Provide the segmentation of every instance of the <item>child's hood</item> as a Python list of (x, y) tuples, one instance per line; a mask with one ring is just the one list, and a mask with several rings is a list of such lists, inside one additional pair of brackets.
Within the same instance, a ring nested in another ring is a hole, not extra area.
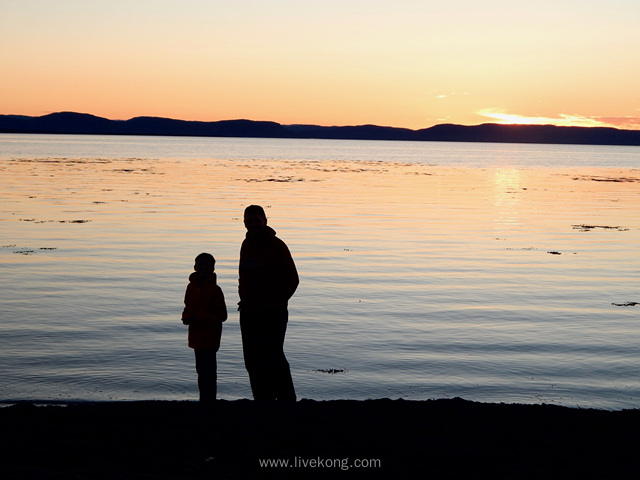
[(215, 272), (208, 277), (204, 279), (201, 278), (197, 272), (192, 272), (189, 277), (189, 282), (201, 285), (217, 284), (217, 276)]

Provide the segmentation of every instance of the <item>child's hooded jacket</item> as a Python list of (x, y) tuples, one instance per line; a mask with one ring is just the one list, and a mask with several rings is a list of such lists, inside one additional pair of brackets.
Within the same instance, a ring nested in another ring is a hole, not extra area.
[(227, 310), (223, 292), (217, 284), (217, 277), (215, 273), (205, 279), (201, 279), (196, 271), (190, 275), (184, 299), (185, 307), (182, 314), (182, 320), (189, 319), (188, 346), (195, 349), (219, 349), (222, 330), (222, 324), (227, 318)]

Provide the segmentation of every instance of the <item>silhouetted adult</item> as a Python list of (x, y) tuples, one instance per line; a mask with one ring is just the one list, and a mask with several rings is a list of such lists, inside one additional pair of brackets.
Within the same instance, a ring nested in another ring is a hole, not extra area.
[(296, 401), (296, 396), (289, 365), (283, 349), (288, 319), (288, 301), (297, 289), (299, 279), (295, 264), (288, 248), (271, 227), (267, 226), (267, 218), (262, 207), (257, 205), (250, 205), (244, 211), (244, 222), (247, 232), (240, 251), (239, 273), (240, 321), (245, 366), (249, 375), (254, 400), (275, 400)]

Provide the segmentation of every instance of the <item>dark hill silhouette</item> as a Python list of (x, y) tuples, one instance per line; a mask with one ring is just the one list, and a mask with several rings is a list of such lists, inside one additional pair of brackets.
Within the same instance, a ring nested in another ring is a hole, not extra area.
[(49, 133), (106, 134), (110, 134), (114, 133), (114, 121), (88, 114), (84, 114), (71, 112), (62, 112), (45, 115), (40, 117), (14, 116), (0, 116), (0, 132), (7, 133)]
[(183, 136), (206, 136), (210, 133), (206, 122), (192, 122), (155, 117), (136, 117), (122, 123), (122, 134), (139, 135)]
[(353, 126), (341, 126), (324, 127), (313, 125), (288, 125), (287, 129), (302, 138), (335, 139), (352, 139), (356, 140), (363, 139), (372, 140), (416, 140), (415, 136), (416, 132), (409, 129), (371, 125)]
[(111, 120), (88, 114), (69, 112), (62, 112), (36, 117), (13, 115), (0, 115), (0, 133), (140, 135), (187, 136), (338, 139), (468, 142), (521, 143), (620, 145), (640, 146), (640, 130), (624, 130), (612, 128), (588, 127), (562, 127), (550, 125), (519, 125), (485, 124), (470, 126), (443, 124), (419, 130), (371, 125), (348, 126), (282, 125), (275, 122), (243, 120), (229, 120), (212, 122), (188, 121), (156, 117), (137, 117), (127, 120)]
[(61, 112), (38, 117), (7, 115), (0, 115), (0, 133), (71, 134), (145, 135), (176, 136), (204, 136), (289, 138), (296, 137), (283, 126), (274, 122), (242, 120), (233, 120), (213, 122), (187, 121), (156, 117), (136, 117), (126, 121), (106, 119), (88, 114), (69, 112)]
[(479, 142), (573, 144), (634, 145), (640, 145), (640, 131), (598, 127), (562, 127), (551, 125), (518, 125), (484, 124), (473, 126), (466, 126), (447, 124), (443, 124), (415, 132), (419, 140), (428, 141), (458, 141)]

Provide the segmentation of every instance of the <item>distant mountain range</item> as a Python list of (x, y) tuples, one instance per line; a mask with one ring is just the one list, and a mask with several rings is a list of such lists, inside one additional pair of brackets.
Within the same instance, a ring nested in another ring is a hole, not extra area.
[(69, 112), (61, 112), (37, 117), (10, 115), (0, 115), (0, 133), (63, 134), (131, 135), (282, 138), (424, 141), (519, 143), (617, 145), (640, 146), (640, 130), (626, 130), (598, 127), (562, 127), (550, 125), (518, 125), (484, 124), (473, 126), (442, 124), (419, 130), (371, 125), (350, 126), (284, 125), (275, 122), (243, 120), (232, 120), (209, 122), (179, 120), (155, 117), (137, 117), (127, 120), (112, 120), (88, 114)]

